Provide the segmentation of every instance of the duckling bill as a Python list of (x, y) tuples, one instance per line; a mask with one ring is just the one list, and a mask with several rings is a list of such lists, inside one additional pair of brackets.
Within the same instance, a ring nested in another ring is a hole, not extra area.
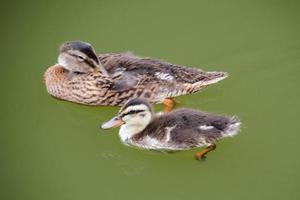
[(137, 98), (129, 101), (122, 107), (116, 116), (107, 122), (103, 123), (101, 127), (107, 129), (120, 126), (119, 135), (123, 144), (133, 146), (144, 149), (163, 151), (176, 151), (187, 150), (195, 148), (206, 147), (203, 150), (196, 153), (195, 158), (199, 160), (204, 159), (206, 154), (216, 148), (216, 142), (221, 139), (227, 137), (231, 137), (238, 134), (241, 122), (235, 117), (224, 116), (200, 111), (191, 109), (177, 109), (171, 112), (159, 114), (155, 114), (150, 104), (145, 99)]

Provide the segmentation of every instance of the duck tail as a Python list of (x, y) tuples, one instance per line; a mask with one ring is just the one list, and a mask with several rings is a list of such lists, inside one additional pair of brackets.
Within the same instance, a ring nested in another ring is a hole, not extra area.
[(224, 72), (206, 72), (208, 80), (203, 81), (201, 85), (203, 86), (207, 86), (213, 84), (214, 84), (228, 77), (228, 73)]
[(238, 134), (238, 133), (240, 129), (241, 124), (240, 120), (236, 117), (235, 116), (231, 118), (229, 122), (229, 125), (227, 126), (222, 134), (225, 137), (232, 137)]
[(203, 80), (201, 80), (192, 84), (188, 86), (187, 85), (188, 91), (188, 93), (194, 93), (199, 91), (208, 86), (216, 83), (228, 77), (228, 74), (225, 72), (206, 72), (206, 78)]

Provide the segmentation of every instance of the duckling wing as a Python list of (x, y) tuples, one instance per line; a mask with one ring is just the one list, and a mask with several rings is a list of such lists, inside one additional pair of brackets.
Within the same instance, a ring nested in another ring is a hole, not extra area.
[(150, 125), (148, 134), (153, 137), (162, 139), (163, 138), (169, 138), (169, 142), (174, 143), (184, 148), (189, 148), (199, 146), (201, 146), (205, 144), (212, 143), (221, 138), (231, 136), (237, 133), (239, 128), (240, 123), (238, 119), (236, 118), (213, 114), (190, 109), (179, 109), (170, 113), (157, 117), (153, 121)]

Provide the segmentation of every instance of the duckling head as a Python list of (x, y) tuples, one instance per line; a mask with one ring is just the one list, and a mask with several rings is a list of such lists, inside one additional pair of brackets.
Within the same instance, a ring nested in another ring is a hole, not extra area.
[(59, 64), (66, 69), (72, 72), (86, 73), (95, 72), (99, 72), (99, 71), (103, 74), (107, 76), (108, 74), (104, 67), (101, 64), (97, 56), (95, 51), (92, 46), (88, 43), (87, 43), (80, 41), (70, 41), (63, 44), (62, 44), (59, 50), (58, 63)]
[(150, 122), (152, 118), (153, 114), (152, 108), (148, 102), (147, 103), (144, 99), (138, 98), (134, 98), (136, 99), (129, 100), (120, 110), (116, 116), (107, 122), (103, 123), (101, 127), (101, 128), (106, 129), (112, 128), (115, 127), (122, 126), (121, 129), (131, 130), (129, 131), (131, 134), (135, 134), (143, 130)]

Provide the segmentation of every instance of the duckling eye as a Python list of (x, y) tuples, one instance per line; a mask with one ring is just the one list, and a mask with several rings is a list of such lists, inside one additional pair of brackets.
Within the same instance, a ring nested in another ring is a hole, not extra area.
[(145, 110), (132, 110), (124, 114), (123, 115), (123, 116), (128, 115), (136, 114), (144, 111)]
[(132, 114), (135, 114), (145, 111), (143, 110), (133, 110), (128, 113)]

